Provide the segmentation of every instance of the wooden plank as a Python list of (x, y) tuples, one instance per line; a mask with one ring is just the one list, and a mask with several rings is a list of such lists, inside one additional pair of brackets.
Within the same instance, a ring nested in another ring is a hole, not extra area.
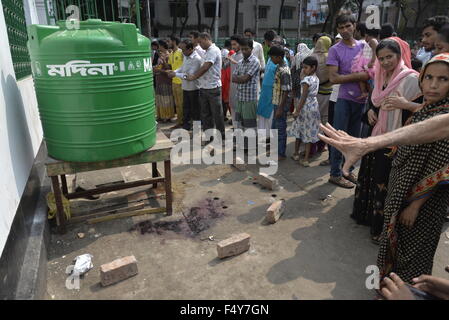
[(88, 224), (92, 224), (119, 219), (128, 217), (137, 216), (148, 214), (153, 214), (166, 212), (166, 208), (162, 207), (163, 208), (156, 208), (140, 210), (124, 213), (122, 213), (110, 215), (103, 217), (86, 220)]
[(117, 214), (125, 212), (129, 212), (137, 210), (144, 209), (145, 205), (143, 202), (142, 203), (138, 203), (134, 205), (127, 207), (114, 210), (104, 211), (91, 214), (87, 214), (78, 216), (77, 217), (73, 217), (69, 220), (69, 224), (73, 224), (85, 221), (91, 219), (98, 218), (102, 216), (114, 214)]
[(151, 150), (126, 158), (107, 161), (93, 162), (65, 162), (61, 161), (55, 162), (46, 162), (47, 173), (48, 177), (65, 174), (72, 174), (91, 171), (122, 167), (144, 164), (155, 162), (161, 162), (170, 159), (171, 147), (163, 150)]
[(53, 190), (55, 198), (56, 207), (57, 207), (56, 219), (58, 228), (58, 232), (61, 234), (65, 234), (66, 232), (66, 215), (64, 211), (62, 199), (61, 188), (60, 190), (59, 180), (58, 176), (53, 176), (52, 178), (51, 176)]
[(61, 181), (62, 189), (62, 193), (66, 196), (68, 193), (68, 187), (67, 182), (66, 175), (61, 175)]
[(115, 181), (102, 184), (96, 184), (95, 188), (96, 187), (99, 188), (104, 187), (120, 184), (125, 183), (125, 181), (123, 180), (117, 180), (119, 181)]
[(172, 209), (173, 197), (172, 193), (171, 176), (171, 161), (167, 159), (164, 163), (165, 184), (166, 203), (167, 211), (167, 215), (170, 216), (172, 215)]
[(162, 177), (157, 178), (152, 178), (126, 183), (108, 186), (106, 187), (98, 188), (84, 191), (73, 193), (67, 195), (67, 199), (71, 199), (82, 198), (88, 196), (110, 192), (115, 191), (127, 189), (155, 183), (156, 182), (164, 182), (166, 178)]

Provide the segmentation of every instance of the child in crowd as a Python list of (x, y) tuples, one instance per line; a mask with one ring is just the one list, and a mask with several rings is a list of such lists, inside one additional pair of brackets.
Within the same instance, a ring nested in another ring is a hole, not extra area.
[(286, 160), (287, 120), (287, 113), (289, 109), (289, 95), (292, 88), (292, 84), (290, 68), (284, 60), (285, 52), (283, 48), (279, 46), (272, 46), (268, 53), (273, 63), (277, 65), (274, 82), (273, 90), (272, 103), (274, 107), (274, 115), (272, 129), (278, 129), (278, 160)]
[(235, 53), (231, 46), (231, 40), (227, 39), (225, 42), (224, 47), (221, 52), (222, 52), (222, 68), (221, 72), (222, 90), (222, 101), (224, 120), (225, 122), (228, 121), (227, 115), (229, 108), (229, 95), (231, 80), (231, 71), (230, 62), (227, 58), (231, 56)]
[[(318, 66), (318, 59), (314, 56), (310, 56), (304, 59), (302, 71), (304, 78), (301, 82), (301, 97), (299, 102), (293, 115), (295, 119), (289, 132), (289, 135), (296, 137), (295, 147), (295, 151), (292, 157), (293, 160), (298, 161), (305, 167), (309, 167), (309, 157), (312, 144), (319, 141), (318, 135), (319, 131), (319, 126), (321, 122), (317, 97), (320, 81), (316, 75), (316, 71)], [(301, 161), (299, 153), (301, 142), (305, 143), (305, 157)]]
[[(354, 59), (352, 69), (351, 71), (354, 73), (361, 72), (368, 72), (372, 80), (374, 77), (374, 64), (376, 60), (376, 48), (378, 44), (378, 40), (380, 29), (370, 29), (366, 28), (366, 35), (365, 39), (366, 43), (364, 48)], [(368, 97), (371, 88), (369, 82), (359, 82), (359, 84), (362, 94), (360, 98), (364, 98)]]

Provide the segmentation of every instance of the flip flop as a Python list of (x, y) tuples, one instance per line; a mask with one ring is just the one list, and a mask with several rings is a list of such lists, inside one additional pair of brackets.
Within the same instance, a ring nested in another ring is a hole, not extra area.
[(342, 177), (331, 177), (328, 181), (328, 182), (336, 185), (343, 188), (350, 189), (354, 188), (355, 186), (353, 183), (347, 180)]
[(299, 154), (293, 154), (291, 157), (291, 159), (295, 161), (299, 161), (300, 157)]
[(342, 177), (347, 180), (353, 183), (353, 184), (357, 184), (357, 177), (352, 173), (351, 173), (347, 176), (343, 175)]
[(380, 245), (380, 237), (373, 236), (372, 238), (371, 236), (371, 240), (373, 244)]

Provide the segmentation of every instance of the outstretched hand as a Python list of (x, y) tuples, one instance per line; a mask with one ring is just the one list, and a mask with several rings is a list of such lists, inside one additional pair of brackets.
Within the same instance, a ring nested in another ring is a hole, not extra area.
[(320, 134), (318, 135), (321, 140), (337, 149), (342, 153), (345, 158), (345, 162), (342, 169), (344, 175), (349, 175), (350, 168), (360, 159), (369, 152), (368, 148), (366, 144), (363, 139), (353, 137), (349, 135), (343, 131), (334, 129), (328, 122), (325, 126), (320, 123), (320, 128), (326, 135)]
[(440, 299), (449, 300), (449, 280), (428, 275), (422, 275), (412, 280), (414, 283), (413, 287), (428, 293)]

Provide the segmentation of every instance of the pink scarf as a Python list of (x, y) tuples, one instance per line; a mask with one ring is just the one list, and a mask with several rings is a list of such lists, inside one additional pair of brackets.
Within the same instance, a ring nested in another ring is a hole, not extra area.
[[(399, 44), (401, 48), (401, 60), (396, 67), (386, 88), (383, 90), (383, 86), (386, 76), (386, 72), (381, 66), (378, 60), (376, 60), (374, 68), (375, 75), (374, 79), (375, 85), (371, 99), (374, 106), (379, 107), (385, 98), (391, 95), (397, 88), (405, 77), (411, 74), (419, 74), (415, 70), (411, 69), (411, 52), (408, 43), (397, 37), (390, 37)], [(387, 131), (388, 111), (380, 110), (378, 120), (373, 130), (372, 135), (374, 136), (386, 133)]]

